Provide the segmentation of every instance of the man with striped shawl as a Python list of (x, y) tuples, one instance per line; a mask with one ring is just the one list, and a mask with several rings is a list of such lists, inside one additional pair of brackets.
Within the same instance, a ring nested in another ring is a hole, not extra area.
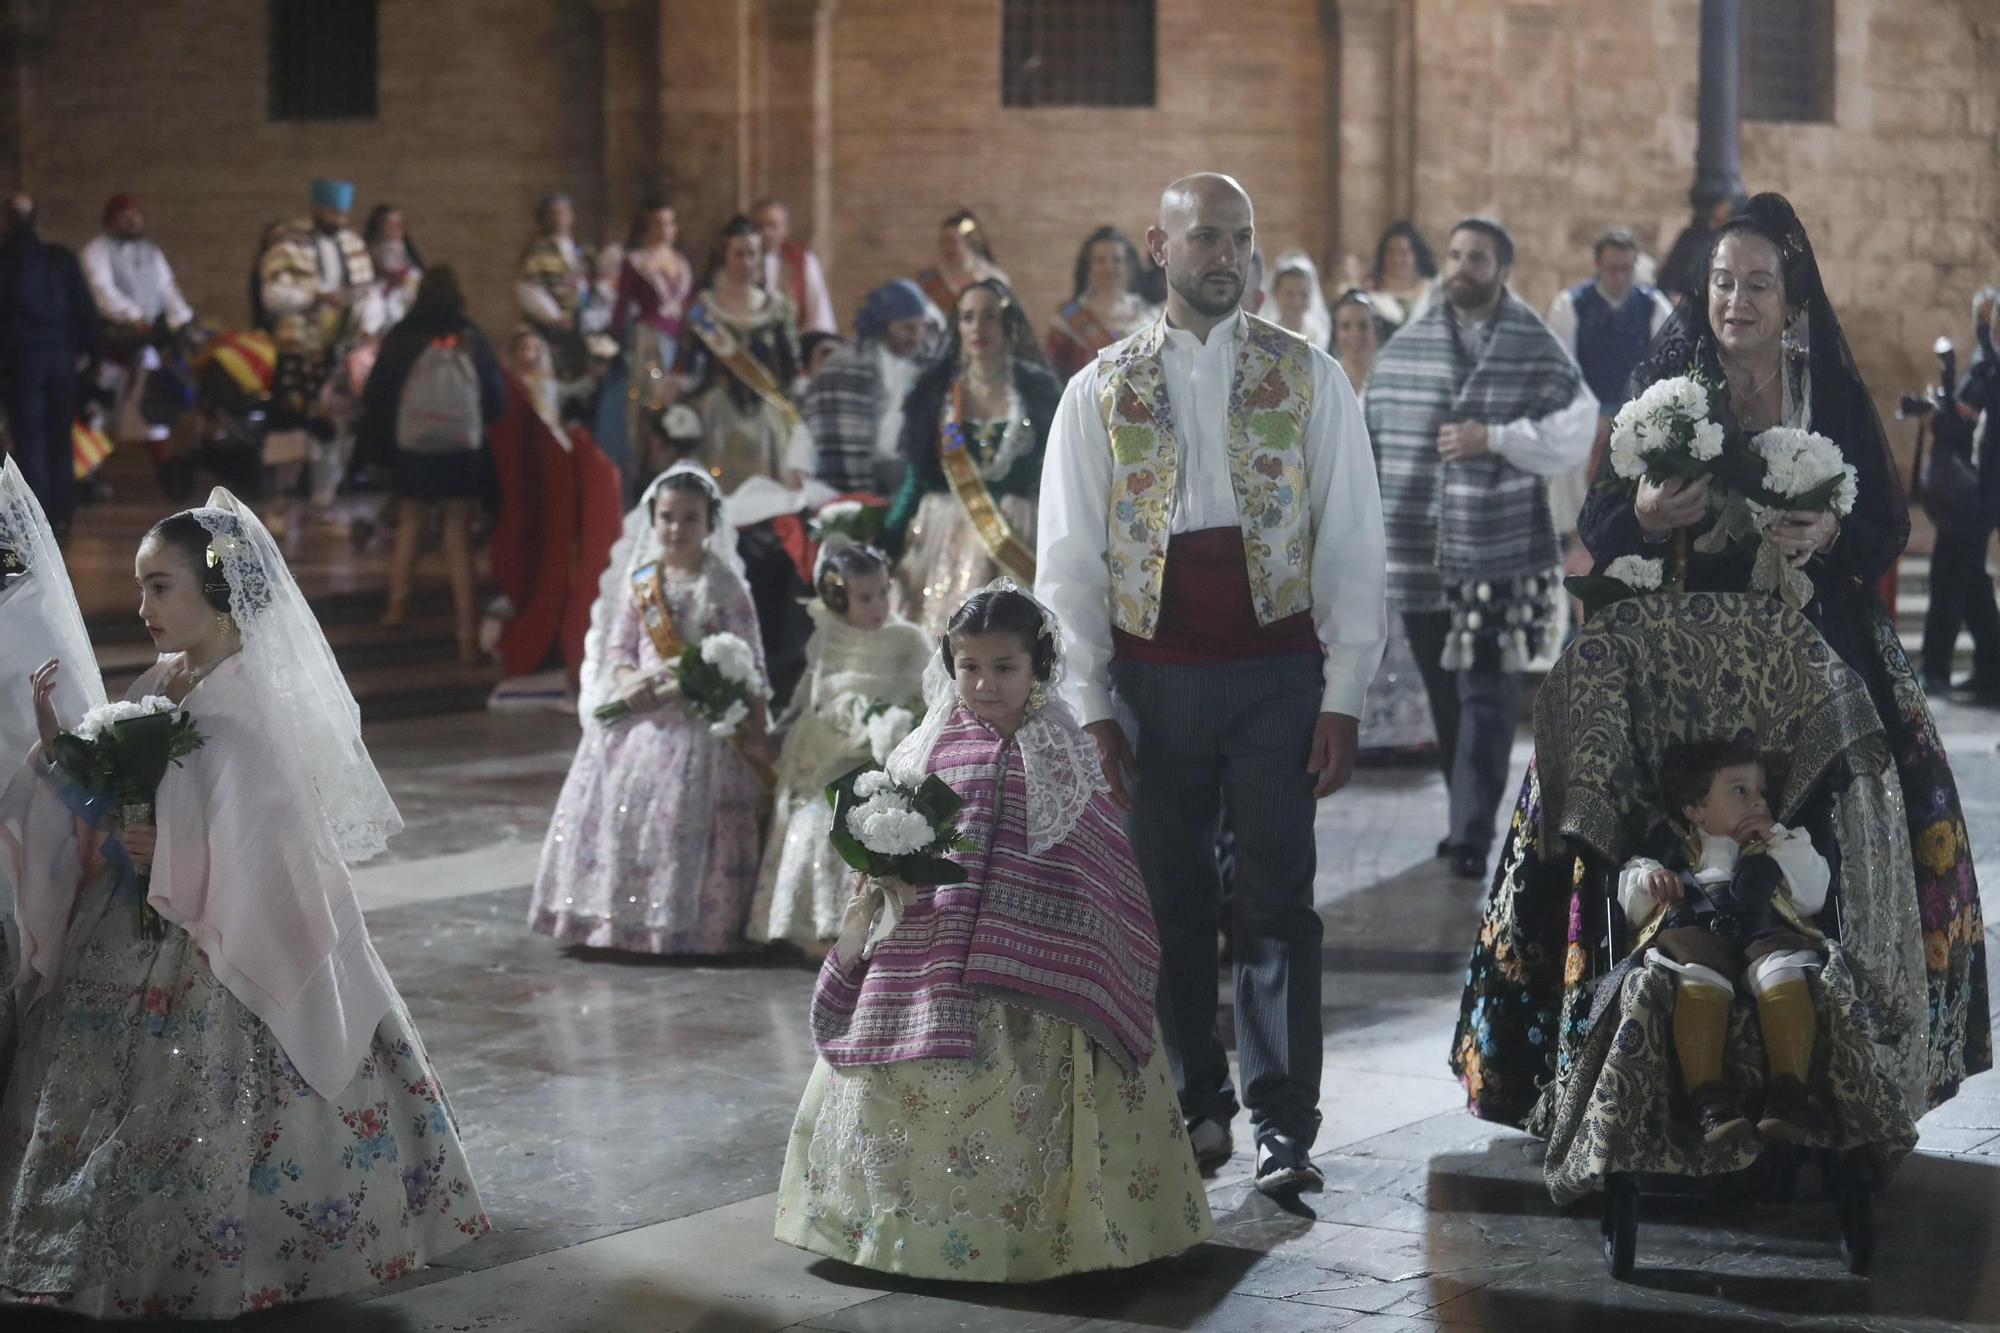
[(1402, 617), (1429, 696), (1449, 793), (1448, 832), (1437, 850), (1461, 879), (1483, 878), (1517, 722), (1521, 672), (1549, 644), (1560, 587), (1560, 556), (1544, 479), (1585, 463), (1594, 438), (1598, 405), (1573, 359), (1540, 318), (1508, 286), (1515, 251), (1511, 235), (1496, 221), (1468, 217), (1450, 233), (1441, 284), (1444, 296), (1405, 326), (1378, 354), (1364, 397), (1364, 415), (1378, 463), (1386, 534), (1388, 602)]

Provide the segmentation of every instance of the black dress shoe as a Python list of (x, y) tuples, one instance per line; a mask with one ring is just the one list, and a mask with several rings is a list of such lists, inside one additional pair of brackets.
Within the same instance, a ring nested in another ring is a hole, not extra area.
[(1487, 868), (1485, 851), (1459, 847), (1451, 850), (1449, 856), (1450, 870), (1454, 877), (1469, 880), (1479, 880), (1485, 877)]
[(1948, 674), (1942, 674), (1930, 671), (1924, 671), (1919, 674), (1919, 684), (1926, 695), (1937, 696), (1949, 694), (1953, 688)]
[(1447, 860), (1455, 853), (1456, 847), (1448, 837), (1440, 840), (1436, 848), (1436, 858), (1442, 860)]

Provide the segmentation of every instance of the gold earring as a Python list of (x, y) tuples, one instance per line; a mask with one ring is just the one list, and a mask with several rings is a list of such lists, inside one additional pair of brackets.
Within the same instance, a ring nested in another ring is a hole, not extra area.
[(1038, 711), (1044, 707), (1047, 701), (1047, 694), (1045, 684), (1038, 681), (1031, 689), (1027, 701), (1028, 711)]
[(227, 633), (235, 629), (235, 623), (232, 616), (226, 612), (218, 612), (215, 617), (217, 629), (221, 632)]

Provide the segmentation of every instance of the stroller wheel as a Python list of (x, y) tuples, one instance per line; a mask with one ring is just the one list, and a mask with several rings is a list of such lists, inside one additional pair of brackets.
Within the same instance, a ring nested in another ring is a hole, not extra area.
[(1840, 1200), (1841, 1254), (1850, 1273), (1860, 1275), (1867, 1271), (1874, 1257), (1876, 1233), (1873, 1205), (1873, 1191), (1864, 1183), (1856, 1181), (1850, 1183)]
[(1625, 1280), (1634, 1268), (1638, 1219), (1638, 1192), (1635, 1183), (1620, 1177), (1608, 1177), (1605, 1183), (1605, 1206), (1602, 1228), (1605, 1259), (1608, 1272), (1614, 1280)]

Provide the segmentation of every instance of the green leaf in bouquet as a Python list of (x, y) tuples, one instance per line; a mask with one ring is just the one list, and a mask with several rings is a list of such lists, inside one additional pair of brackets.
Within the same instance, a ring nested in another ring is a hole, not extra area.
[(70, 732), (62, 731), (57, 734), (51, 746), (51, 758), (72, 778), (86, 786), (101, 785), (94, 770), (97, 759), (96, 747)]
[(899, 858), (895, 874), (906, 882), (915, 885), (939, 886), (966, 882), (968, 876), (966, 870), (955, 862), (940, 856), (916, 854), (911, 856)]
[(1818, 512), (1828, 512), (1832, 510), (1834, 498), (1842, 484), (1844, 477), (1836, 475), (1798, 496), (1785, 498), (1778, 501), (1779, 506), (1787, 510)]
[(912, 806), (935, 826), (940, 825), (957, 815), (964, 805), (964, 799), (936, 774), (930, 774), (916, 790)]

